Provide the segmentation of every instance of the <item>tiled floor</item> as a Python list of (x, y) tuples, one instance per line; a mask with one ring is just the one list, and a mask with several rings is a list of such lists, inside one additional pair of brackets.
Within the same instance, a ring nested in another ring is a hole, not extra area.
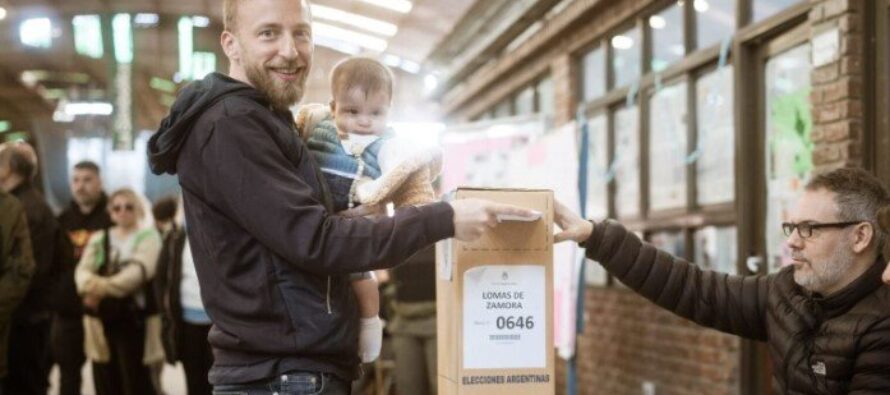
[[(166, 395), (184, 395), (186, 391), (184, 372), (180, 364), (175, 365), (177, 366), (165, 365), (162, 375), (162, 386)], [(95, 395), (92, 378), (92, 373), (91, 364), (87, 363), (82, 370), (83, 381), (81, 395)], [(54, 366), (50, 375), (50, 389), (49, 394), (54, 395), (58, 395), (59, 373), (57, 366)]]

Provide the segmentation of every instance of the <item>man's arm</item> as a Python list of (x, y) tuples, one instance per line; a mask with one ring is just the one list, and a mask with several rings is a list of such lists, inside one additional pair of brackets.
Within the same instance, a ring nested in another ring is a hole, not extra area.
[(596, 224), (590, 237), (584, 244), (589, 258), (599, 262), (614, 276), (638, 293), (662, 307), (678, 315), (704, 326), (752, 339), (765, 341), (767, 337), (765, 323), (769, 276), (734, 276), (723, 273), (702, 270), (696, 266), (643, 242), (635, 235), (616, 222), (607, 221)]
[(454, 212), (450, 205), (443, 203), (399, 209), (393, 217), (370, 220), (365, 218), (345, 218), (328, 214), (322, 204), (313, 197), (313, 190), (309, 183), (299, 177), (294, 167), (265, 130), (273, 126), (247, 114), (228, 118), (216, 124), (212, 136), (201, 153), (203, 162), (212, 166), (203, 179), (204, 190), (218, 208), (259, 241), (289, 262), (311, 272), (322, 274), (348, 273), (392, 267), (408, 258), (419, 249), (434, 242), (455, 235)]
[(873, 325), (862, 337), (859, 342), (860, 350), (853, 367), (854, 371), (848, 390), (849, 395), (873, 395), (890, 393), (890, 319), (885, 319)]
[(616, 222), (608, 221), (596, 225), (580, 217), (560, 202), (555, 202), (555, 222), (561, 230), (554, 238), (558, 242), (570, 240), (584, 244), (588, 258), (598, 261), (613, 275), (640, 294), (664, 308), (701, 325), (752, 339), (765, 341), (767, 337), (765, 321), (769, 286), (773, 276), (731, 276), (727, 274), (701, 270), (694, 265), (676, 258), (643, 242), (635, 235)]

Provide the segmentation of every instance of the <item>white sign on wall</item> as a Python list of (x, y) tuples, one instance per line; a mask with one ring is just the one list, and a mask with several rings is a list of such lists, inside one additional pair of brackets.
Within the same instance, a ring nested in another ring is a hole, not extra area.
[(840, 36), (838, 28), (834, 28), (818, 34), (812, 38), (812, 59), (813, 67), (819, 67), (830, 63), (838, 59), (839, 54)]
[(549, 345), (546, 339), (546, 299), (545, 290), (546, 274), (544, 265), (491, 265), (472, 268), (464, 273), (463, 299), (464, 303), (463, 330), (463, 369), (546, 368), (546, 350)]

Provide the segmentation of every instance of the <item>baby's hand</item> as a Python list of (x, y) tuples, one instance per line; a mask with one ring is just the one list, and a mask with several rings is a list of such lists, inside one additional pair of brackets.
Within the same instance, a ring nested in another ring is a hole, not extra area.
[(377, 316), (370, 318), (362, 318), (360, 321), (359, 348), (359, 355), (363, 363), (367, 363), (375, 361), (380, 355), (382, 345), (383, 327), (383, 321)]

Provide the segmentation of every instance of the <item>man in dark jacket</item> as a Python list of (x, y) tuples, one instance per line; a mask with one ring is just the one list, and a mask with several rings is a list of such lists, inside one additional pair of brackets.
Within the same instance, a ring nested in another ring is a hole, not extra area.
[(214, 73), (184, 90), (148, 146), (152, 171), (178, 173), (183, 192), (188, 233), (205, 307), (213, 323), (209, 336), (215, 359), (208, 378), (218, 391), (261, 393), (277, 392), (347, 394), (358, 367), (358, 312), (347, 274), (394, 267), (425, 246), (451, 236), (470, 241), (480, 236), (488, 226), (496, 226), (498, 214), (532, 215), (529, 211), (479, 200), (466, 200), (400, 209), (391, 217), (372, 219), (329, 216), (330, 200), (311, 155), (297, 134), (289, 108), (301, 99), (314, 50), (308, 4), (299, 0), (251, 0), (226, 0), (223, 4), (226, 24), (221, 41), (230, 64), (229, 76)]
[(9, 337), (13, 313), (27, 292), (35, 268), (25, 212), (20, 202), (11, 195), (0, 190), (0, 394), (4, 394), (4, 390), (9, 364), (8, 358)]
[(51, 319), (51, 295), (54, 291), (61, 266), (61, 238), (57, 221), (42, 195), (31, 183), (37, 173), (37, 156), (32, 147), (24, 142), (4, 143), (0, 150), (0, 186), (19, 200), (25, 209), (36, 267), (35, 274), (27, 294), (14, 314), (9, 353), (11, 362), (6, 384), (8, 392), (18, 394), (45, 394), (48, 386), (49, 360), (49, 338)]
[(593, 225), (558, 204), (556, 216), (559, 225), (564, 231), (556, 239), (583, 242), (589, 258), (597, 261), (625, 284), (660, 306), (701, 325), (748, 338), (768, 342), (773, 366), (773, 388), (776, 394), (889, 394), (890, 388), (890, 287), (882, 283), (881, 278), (886, 262), (880, 255), (887, 235), (877, 226), (877, 211), (890, 203), (887, 193), (875, 178), (862, 170), (846, 168), (816, 176), (807, 185), (790, 222), (783, 224), (792, 258), (791, 264), (777, 273), (768, 275), (736, 276), (703, 270), (642, 242), (616, 222), (608, 221)]
[(76, 395), (80, 393), (81, 385), (81, 369), (86, 359), (84, 350), (83, 308), (74, 281), (74, 271), (87, 243), (94, 232), (110, 227), (112, 223), (107, 208), (107, 199), (103, 190), (100, 169), (94, 162), (84, 161), (74, 165), (69, 184), (73, 199), (69, 205), (58, 218), (61, 229), (67, 237), (68, 258), (60, 276), (55, 305), (56, 311), (53, 321), (51, 335), (51, 347), (53, 356), (60, 369), (60, 395)]

